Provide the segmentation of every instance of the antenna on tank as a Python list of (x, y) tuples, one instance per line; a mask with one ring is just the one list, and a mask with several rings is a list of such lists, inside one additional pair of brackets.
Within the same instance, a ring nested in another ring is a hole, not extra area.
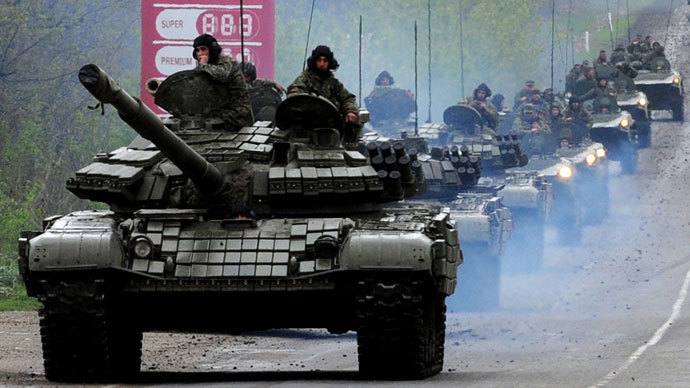
[(361, 107), (362, 85), (362, 15), (360, 15), (359, 20), (359, 58), (358, 62), (359, 82), (359, 90), (358, 97), (359, 95), (358, 102), (359, 106)]
[(673, 0), (671, 0), (670, 3), (669, 15), (668, 18), (666, 30), (664, 40), (664, 46), (666, 46), (666, 45), (670, 23), (673, 12)]
[(629, 7), (629, 2), (630, 1), (626, 0), (626, 11), (627, 25), (628, 43), (629, 45), (631, 42), (631, 31), (630, 26)]
[(462, 0), (459, 0), (459, 17), (460, 39), (460, 67), (461, 83), (460, 81), (461, 87), (461, 98), (465, 96), (464, 87), (464, 61), (463, 38), (463, 30), (462, 26), (463, 14), (463, 5)]
[(428, 36), (428, 96), (429, 100), (428, 105), (428, 117), (426, 122), (429, 123), (431, 122), (431, 106), (432, 102), (431, 83), (431, 0), (428, 0), (427, 4)]
[[(555, 34), (555, 0), (552, 0), (552, 18), (551, 41), (551, 83), (550, 85), (553, 94), (554, 78), (554, 56)], [(550, 109), (553, 105), (553, 101), (552, 99)]]
[(417, 104), (418, 86), (417, 88), (418, 83), (418, 79), (417, 56), (417, 22), (415, 19), (414, 26), (414, 69), (415, 79), (414, 84), (415, 94), (414, 92), (415, 98), (415, 136), (419, 135), (418, 134), (418, 108)]
[(302, 71), (306, 70), (306, 63), (308, 47), (309, 47), (310, 32), (312, 24), (313, 14), (315, 2), (315, 0), (312, 0), (309, 22), (306, 42), (304, 54), (303, 65)]
[(241, 62), (243, 63), (245, 62), (244, 47), (244, 22), (243, 18), (244, 14), (243, 9), (243, 0), (240, 0), (240, 21), (239, 25), (240, 29), (241, 47)]

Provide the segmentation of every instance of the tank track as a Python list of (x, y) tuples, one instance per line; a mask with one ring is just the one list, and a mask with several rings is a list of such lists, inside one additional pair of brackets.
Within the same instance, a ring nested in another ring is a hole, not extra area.
[(356, 305), (358, 354), (360, 373), (370, 378), (397, 379), (414, 379), (427, 377), (439, 373), (443, 366), (446, 308), (444, 296), (436, 294), (428, 281), (399, 278), (385, 279), (375, 278), (358, 281)]
[(127, 379), (136, 374), (140, 368), (141, 359), (142, 331), (132, 327), (132, 321), (125, 321), (105, 291), (105, 282), (102, 278), (76, 281), (44, 281), (39, 299), (44, 307), (40, 309), (40, 331), (43, 350), (45, 374), (47, 379), (52, 381), (88, 383)]

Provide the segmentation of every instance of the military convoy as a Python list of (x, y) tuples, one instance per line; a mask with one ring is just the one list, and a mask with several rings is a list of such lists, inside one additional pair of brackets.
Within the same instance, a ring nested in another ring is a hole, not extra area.
[(684, 121), (684, 90), (682, 78), (678, 72), (671, 69), (670, 64), (666, 58), (656, 58), (647, 70), (639, 70), (637, 76), (633, 80), (638, 90), (645, 93), (648, 98), (649, 103), (648, 110), (670, 110), (672, 113), (672, 120), (677, 121)]
[(67, 189), (81, 198), (107, 203), (109, 210), (87, 210), (46, 218), (40, 231), (22, 232), (19, 245), (19, 266), (29, 294), (41, 300), (40, 321), (46, 377), (52, 381), (92, 382), (126, 379), (140, 370), (143, 331), (237, 332), (285, 327), (325, 328), (334, 333), (357, 331), (360, 372), (370, 377), (419, 378), (441, 372), (445, 333), (445, 298), (456, 290), (456, 269), (463, 260), (458, 243), (458, 232), (447, 210), (429, 204), (403, 203), (383, 209), (383, 203), (410, 197), (423, 188), (423, 178), (401, 165), (408, 151), (396, 149), (396, 169), (375, 167), (361, 153), (345, 150), (340, 141), (346, 129), (336, 107), (326, 100), (306, 94), (288, 98), (276, 110), (276, 127), (263, 121), (234, 133), (215, 129), (222, 123), (212, 114), (213, 101), (222, 100), (224, 91), (202, 73), (187, 70), (172, 75), (159, 85), (154, 101), (173, 115), (164, 122), (93, 64), (82, 67), (78, 79), (102, 104), (112, 104), (125, 122), (140, 134), (129, 146), (98, 155), (67, 182)]

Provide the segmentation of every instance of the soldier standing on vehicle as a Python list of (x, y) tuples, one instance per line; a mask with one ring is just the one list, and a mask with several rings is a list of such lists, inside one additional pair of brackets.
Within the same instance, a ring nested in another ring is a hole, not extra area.
[(633, 80), (638, 74), (637, 70), (628, 64), (629, 63), (620, 62), (616, 64), (616, 71), (613, 79), (611, 83), (616, 91), (620, 92), (627, 91), (631, 92), (636, 90), (635, 84)]
[(657, 59), (666, 59), (664, 47), (658, 42), (653, 42), (653, 50), (649, 53), (647, 55), (644, 63), (646, 68), (654, 72), (659, 71), (666, 71), (671, 69), (665, 60), (664, 63), (661, 67), (657, 63)]
[(252, 125), (254, 120), (248, 94), (241, 67), (238, 62), (229, 57), (220, 55), (222, 50), (216, 39), (212, 35), (202, 34), (193, 41), (193, 58), (199, 61), (195, 71), (208, 73), (212, 79), (225, 87), (230, 101), (216, 110), (219, 115), (224, 121), (227, 130), (236, 131), (243, 127)]
[(591, 128), (592, 124), (592, 117), (590, 113), (585, 110), (582, 106), (580, 98), (577, 96), (571, 96), (569, 100), (569, 106), (565, 113), (565, 121), (571, 123), (579, 123), (588, 127)]
[(629, 63), (630, 63), (630, 57), (626, 54), (625, 49), (625, 47), (621, 44), (619, 44), (616, 48), (614, 52), (611, 57), (611, 64), (615, 65), (620, 62)]
[(577, 80), (581, 75), (583, 70), (580, 64), (574, 64), (573, 68), (571, 70), (567, 76), (566, 78), (566, 82), (565, 86), (566, 92), (568, 92), (572, 93), (573, 88)]
[(345, 118), (345, 122), (352, 123), (357, 122), (359, 108), (354, 94), (350, 93), (338, 79), (333, 75), (333, 71), (338, 70), (339, 64), (330, 48), (324, 45), (319, 45), (312, 51), (311, 55), (307, 60), (307, 69), (297, 76), (295, 80), (288, 87), (288, 97), (294, 95), (304, 93), (312, 93), (325, 98), (332, 102)]
[(282, 85), (276, 81), (270, 79), (262, 78), (257, 78), (257, 73), (256, 66), (251, 62), (242, 62), (241, 64), (244, 76), (245, 82), (247, 84), (248, 88), (252, 88), (265, 86), (269, 86), (273, 88), (281, 95), (286, 94), (286, 89)]
[(611, 62), (608, 61), (606, 51), (604, 50), (600, 50), (599, 55), (595, 60), (593, 64), (595, 71), (600, 72), (600, 68), (603, 67), (612, 67)]
[(488, 86), (484, 83), (481, 83), (474, 91), (472, 96), (463, 99), (459, 103), (468, 105), (479, 111), (486, 125), (494, 130), (498, 122), (498, 112), (496, 108), (490, 100), (488, 100), (492, 93)]
[(528, 100), (531, 94), (534, 89), (534, 84), (536, 83), (532, 80), (527, 80), (524, 87), (517, 93), (514, 99), (514, 104), (513, 109), (516, 110), (519, 106), (523, 104)]

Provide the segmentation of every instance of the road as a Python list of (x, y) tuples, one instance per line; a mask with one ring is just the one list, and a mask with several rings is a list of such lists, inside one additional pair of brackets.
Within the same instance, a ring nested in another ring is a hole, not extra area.
[[(690, 180), (690, 125), (659, 121), (653, 123), (653, 146), (640, 152), (639, 171), (635, 176), (621, 176), (612, 165), (610, 214), (600, 226), (586, 227), (580, 247), (559, 247), (548, 235), (544, 269), (530, 274), (502, 273), (501, 309), (489, 313), (448, 312), (444, 372), (421, 382), (364, 382), (357, 374), (356, 336), (352, 333), (337, 336), (318, 330), (289, 330), (238, 336), (145, 333), (141, 376), (130, 385), (201, 386), (364, 386), (563, 387), (684, 387), (690, 385), (690, 302), (686, 298), (690, 276), (690, 228), (688, 184)], [(33, 312), (0, 313), (0, 386), (52, 386), (43, 376), (37, 314)], [(689, 63), (690, 27), (684, 13), (690, 9), (683, 4), (673, 18), (667, 51), (675, 66), (684, 74), (690, 74)], [(467, 298), (472, 296), (455, 294), (452, 298)]]

